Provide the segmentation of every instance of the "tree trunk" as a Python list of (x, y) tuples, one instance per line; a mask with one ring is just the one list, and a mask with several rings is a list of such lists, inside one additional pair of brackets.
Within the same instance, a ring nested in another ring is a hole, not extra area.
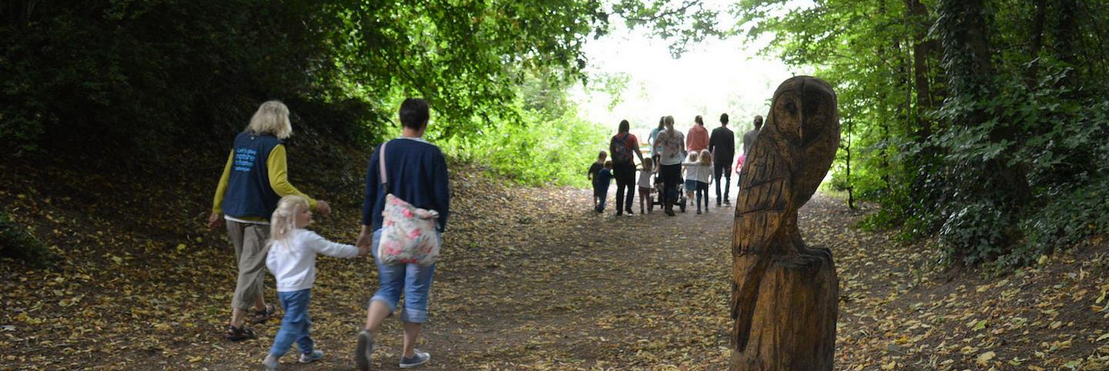
[(848, 205), (850, 209), (856, 209), (854, 204), (853, 191), (854, 186), (851, 182), (851, 172), (852, 136), (854, 126), (852, 121), (848, 126), (847, 144), (844, 148), (846, 153), (846, 180), (848, 195)]
[[(1076, 70), (1066, 75), (1059, 83), (1063, 86), (1072, 88), (1078, 86), (1077, 71), (1082, 67), (1077, 59), (1078, 51), (1082, 36), (1079, 31), (1076, 16), (1078, 5), (1075, 0), (1057, 0), (1055, 4), (1057, 8), (1056, 13), (1054, 36), (1055, 43), (1054, 52), (1058, 59)], [(1088, 75), (1090, 75), (1089, 65), (1085, 66)]]
[(918, 142), (924, 142), (932, 135), (933, 129), (930, 120), (926, 119), (924, 113), (936, 108), (936, 100), (933, 94), (929, 77), (929, 73), (932, 69), (931, 60), (938, 46), (936, 40), (926, 40), (930, 25), (927, 8), (918, 0), (906, 0), (906, 5), (909, 21), (913, 31), (913, 75), (916, 94), (916, 137)]
[(1025, 80), (1026, 85), (1030, 88), (1034, 88), (1038, 80), (1039, 56), (1043, 43), (1043, 37), (1046, 18), (1046, 14), (1047, 0), (1036, 0), (1036, 8), (1033, 23), (1032, 38), (1029, 52), (1032, 59), (1028, 70), (1026, 71)]
[[(743, 349), (733, 349), (730, 365), (731, 371), (829, 371), (833, 369), (836, 322), (838, 311), (838, 282), (830, 252), (826, 249), (819, 249), (826, 252), (817, 259), (797, 259), (786, 255), (762, 257), (771, 260), (761, 275), (749, 336)], [(741, 255), (735, 259), (761, 259), (757, 254)], [(748, 278), (736, 275), (734, 282), (741, 287)]]
[[(952, 96), (967, 101), (989, 101), (998, 93), (992, 81), (994, 77), (991, 60), (986, 13), (984, 0), (942, 0), (939, 5), (941, 14), (937, 26), (943, 39), (944, 62), (948, 75)], [(1007, 199), (1003, 201), (1008, 207), (1007, 213), (1020, 209), (1032, 195), (1022, 163), (1013, 164), (1018, 146), (1010, 145), (996, 157), (986, 162), (986, 168), (991, 178), (985, 188), (995, 191), (1003, 191)], [(1019, 142), (1012, 122), (1001, 122), (993, 125), (988, 134), (990, 143)], [(969, 127), (983, 125), (993, 117), (999, 116), (1001, 112), (992, 112), (980, 106), (962, 115), (961, 124)]]

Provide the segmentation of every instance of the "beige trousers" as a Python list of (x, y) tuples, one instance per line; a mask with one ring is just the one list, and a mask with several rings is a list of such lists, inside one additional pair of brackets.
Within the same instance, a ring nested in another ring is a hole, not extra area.
[(238, 264), (238, 277), (232, 303), (233, 308), (249, 310), (253, 307), (255, 301), (262, 295), (264, 284), (266, 256), (268, 252), (267, 243), (270, 232), (270, 225), (242, 223), (229, 220), (226, 221), (229, 237), (234, 246)]

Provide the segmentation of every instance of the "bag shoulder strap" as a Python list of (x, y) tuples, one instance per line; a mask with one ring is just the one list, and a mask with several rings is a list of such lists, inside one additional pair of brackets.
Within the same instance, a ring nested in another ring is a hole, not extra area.
[(386, 165), (385, 158), (385, 152), (388, 141), (382, 144), (379, 155), (379, 167), (381, 179), (381, 183), (386, 193), (390, 193), (386, 170), (385, 165)]

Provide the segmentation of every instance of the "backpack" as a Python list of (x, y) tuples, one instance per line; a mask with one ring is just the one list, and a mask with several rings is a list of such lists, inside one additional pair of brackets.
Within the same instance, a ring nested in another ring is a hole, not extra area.
[(633, 160), (633, 152), (627, 147), (626, 139), (630, 136), (630, 132), (625, 134), (621, 139), (619, 134), (613, 137), (610, 143), (610, 150), (612, 153), (612, 159), (613, 163), (631, 163)]

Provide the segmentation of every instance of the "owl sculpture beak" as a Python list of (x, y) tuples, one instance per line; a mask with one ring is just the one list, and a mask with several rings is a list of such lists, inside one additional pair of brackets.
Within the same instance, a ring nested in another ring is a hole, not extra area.
[[(798, 125), (797, 132), (797, 136), (799, 143), (799, 144), (803, 146), (805, 142), (805, 138), (803, 133), (804, 131), (804, 124), (805, 120), (804, 118), (804, 114), (802, 113), (799, 120)], [(803, 110), (800, 112), (804, 112)]]

